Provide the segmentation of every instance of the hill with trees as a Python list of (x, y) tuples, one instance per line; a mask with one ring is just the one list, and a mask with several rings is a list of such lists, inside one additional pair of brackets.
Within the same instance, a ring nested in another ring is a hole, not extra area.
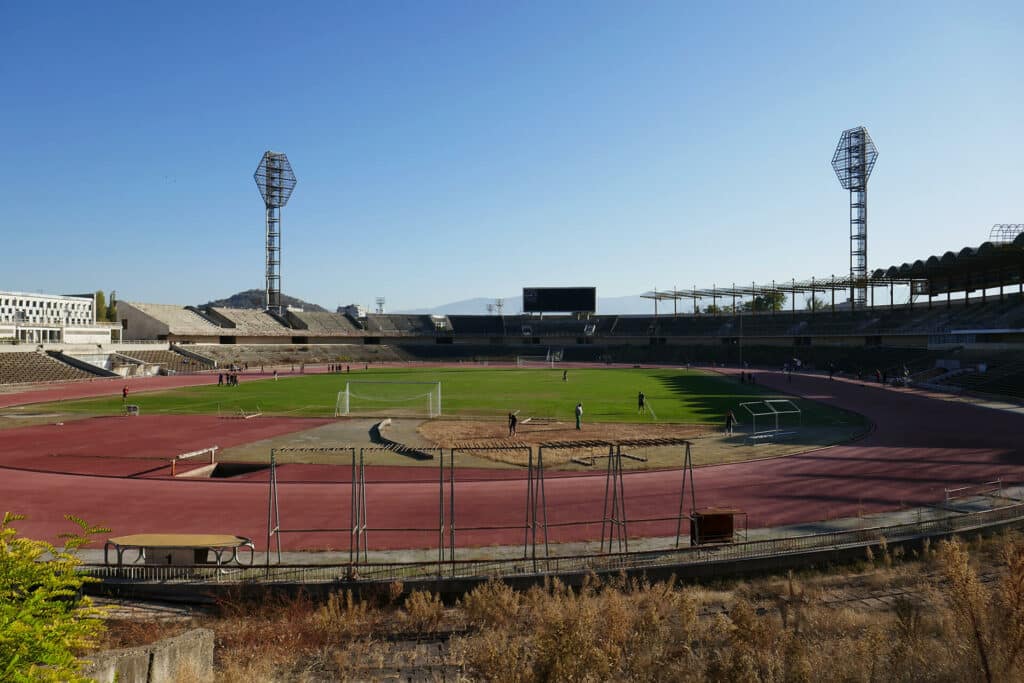
[[(212, 301), (200, 306), (252, 309), (264, 309), (266, 300), (266, 291), (259, 289), (250, 289), (232, 295), (226, 298)], [(281, 301), (283, 306), (300, 308), (306, 311), (327, 312), (323, 307), (281, 293)]]

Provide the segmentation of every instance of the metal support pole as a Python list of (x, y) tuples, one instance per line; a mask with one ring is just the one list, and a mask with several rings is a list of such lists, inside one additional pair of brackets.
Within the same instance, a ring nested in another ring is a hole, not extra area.
[(266, 572), (269, 576), (272, 538), (277, 540), (278, 564), (281, 560), (280, 551), (280, 515), (278, 503), (276, 463), (275, 451), (271, 448), (268, 496), (268, 525), (266, 551)]
[(623, 445), (615, 445), (615, 469), (618, 470), (618, 506), (620, 508), (623, 543), (627, 553), (630, 552), (630, 521), (626, 514), (626, 477), (623, 476)]
[(610, 474), (611, 462), (610, 456), (606, 465), (606, 476), (604, 497), (602, 509), (601, 546), (601, 552), (604, 552), (604, 543), (606, 535), (605, 531), (608, 527), (608, 541), (609, 553), (611, 548), (611, 529), (608, 525), (609, 496), (611, 492), (611, 478)]
[(688, 477), (690, 483), (691, 515), (696, 508), (695, 491), (691, 453), (691, 446), (688, 441), (685, 445), (683, 468), (683, 475), (681, 484), (679, 509), (677, 521), (677, 525), (676, 548), (680, 547), (681, 533)]
[(356, 542), (356, 536), (358, 532), (358, 514), (356, 489), (357, 485), (357, 462), (354, 448), (351, 454), (350, 503), (350, 557), (349, 564), (354, 565), (357, 559), (358, 553)]
[(362, 501), (361, 523), (362, 527), (363, 553), (363, 560), (368, 562), (368, 537), (367, 532), (368, 524), (367, 505), (365, 465), (361, 455), (360, 460), (360, 486)]
[(449, 523), (450, 535), (449, 554), (452, 567), (452, 572), (454, 576), (455, 564), (456, 531), (455, 528), (455, 474), (454, 449), (450, 452), (449, 465), (449, 477), (450, 485), (449, 489), (450, 503), (450, 518)]
[(548, 527), (544, 471), (543, 458), (543, 454), (539, 450), (538, 455), (538, 466), (540, 474), (539, 480), (540, 484), (540, 499), (542, 515), (542, 530), (544, 542), (544, 555), (545, 559), (549, 558), (550, 554), (548, 536)]
[(531, 448), (528, 458), (528, 465), (527, 488), (524, 533), (524, 560), (529, 556), (530, 537), (533, 503), (533, 490), (534, 468), (533, 452)]
[(440, 466), (439, 467), (439, 530), (438, 553), (438, 575), (440, 578), (443, 574), (444, 544), (445, 516), (444, 508), (445, 506), (444, 493), (444, 453), (442, 448), (439, 453)]

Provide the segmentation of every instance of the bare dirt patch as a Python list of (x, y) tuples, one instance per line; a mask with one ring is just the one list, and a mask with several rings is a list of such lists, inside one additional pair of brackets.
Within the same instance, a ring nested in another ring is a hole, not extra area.
[(576, 430), (574, 424), (554, 421), (519, 423), (516, 436), (509, 437), (507, 421), (431, 420), (421, 424), (418, 431), (426, 439), (439, 446), (446, 448), (457, 447), (467, 443), (490, 443), (496, 445), (538, 445), (546, 442), (576, 440), (620, 441), (645, 438), (671, 438), (692, 439), (708, 431), (707, 427), (696, 425), (668, 424), (635, 424), (601, 423), (584, 424), (582, 430)]
[[(424, 440), (443, 448), (473, 448), (462, 453), (475, 459), (508, 465), (526, 466), (526, 451), (504, 450), (488, 450), (512, 446), (536, 447), (543, 443), (586, 440), (616, 443), (630, 440), (666, 438), (685, 439), (693, 441), (692, 458), (695, 466), (730, 463), (790, 455), (851, 440), (861, 433), (862, 429), (849, 427), (803, 428), (780, 442), (749, 443), (744, 434), (726, 435), (706, 425), (611, 423), (585, 423), (579, 431), (569, 422), (520, 422), (515, 436), (509, 436), (506, 421), (454, 420), (429, 420), (420, 424), (417, 431)], [(574, 470), (587, 470), (602, 466), (602, 457), (609, 453), (606, 445), (560, 448), (546, 447), (544, 453), (545, 466)], [(681, 466), (684, 448), (674, 445), (627, 449), (631, 458), (622, 460), (626, 469), (649, 469)]]

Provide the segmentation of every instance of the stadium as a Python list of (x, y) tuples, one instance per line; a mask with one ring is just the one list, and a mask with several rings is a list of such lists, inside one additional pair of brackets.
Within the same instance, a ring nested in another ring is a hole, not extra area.
[(68, 512), (113, 530), (91, 570), (112, 585), (161, 587), (203, 584), (421, 581), (456, 586), (495, 575), (524, 580), (620, 571), (701, 576), (753, 567), (781, 568), (862, 551), (865, 545), (1013, 524), (1024, 514), (1013, 488), (1021, 483), (1024, 381), (1024, 231), (1020, 225), (996, 225), (981, 244), (872, 271), (866, 269), (866, 187), (876, 152), (863, 127), (844, 132), (833, 166), (850, 195), (850, 274), (759, 283), (650, 291), (651, 315), (598, 314), (596, 287), (524, 287), (522, 314), (412, 315), (362, 311), (314, 312), (281, 305), (280, 212), (296, 182), (285, 155), (267, 151), (256, 177), (266, 206), (266, 289), (263, 309), (116, 301), (116, 323), (102, 322), (95, 297), (0, 292), (3, 430), (0, 493), (26, 514), (25, 533), (56, 541)]

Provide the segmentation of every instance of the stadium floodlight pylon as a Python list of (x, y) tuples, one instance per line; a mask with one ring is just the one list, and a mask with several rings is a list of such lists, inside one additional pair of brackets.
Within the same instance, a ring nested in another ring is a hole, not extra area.
[(1024, 224), (994, 224), (990, 232), (989, 241), (998, 244), (1009, 244), (1014, 242), (1019, 235), (1024, 234)]
[(869, 178), (878, 156), (878, 151), (866, 128), (860, 126), (843, 132), (832, 158), (832, 165), (842, 187), (850, 192), (850, 271), (851, 285), (850, 289), (851, 307), (862, 308), (867, 305), (867, 187)]
[(337, 394), (335, 417), (352, 415), (395, 416), (426, 416), (432, 418), (442, 415), (442, 398), (440, 382), (354, 380), (346, 382), (345, 389)]
[(286, 155), (268, 150), (264, 154), (254, 174), (254, 178), (265, 204), (266, 218), (266, 310), (278, 314), (282, 314), (280, 273), (281, 253), (281, 226), (280, 209), (287, 204), (297, 181), (289, 161)]

